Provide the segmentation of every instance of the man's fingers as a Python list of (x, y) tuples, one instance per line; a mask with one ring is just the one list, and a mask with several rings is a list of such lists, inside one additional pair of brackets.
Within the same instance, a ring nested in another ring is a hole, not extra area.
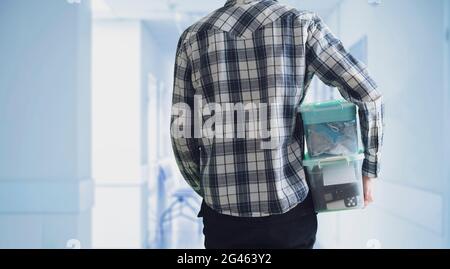
[(371, 178), (367, 177), (364, 177), (363, 180), (364, 199), (364, 201), (365, 206), (367, 206), (373, 202), (373, 197), (372, 192), (373, 188), (372, 186), (372, 182)]
[(370, 191), (366, 191), (364, 194), (364, 200), (365, 206), (367, 206), (371, 203), (373, 202), (373, 197), (371, 192)]

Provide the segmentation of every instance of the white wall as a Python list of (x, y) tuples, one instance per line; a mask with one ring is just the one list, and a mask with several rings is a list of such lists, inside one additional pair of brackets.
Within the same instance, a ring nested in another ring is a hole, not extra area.
[(136, 21), (124, 21), (95, 20), (93, 26), (93, 79), (92, 104), (93, 116), (92, 135), (93, 139), (92, 152), (93, 175), (96, 185), (96, 204), (93, 211), (93, 248), (138, 248), (142, 246), (141, 220), (141, 189), (144, 183), (142, 178), (141, 161), (141, 119), (140, 42), (140, 23)]
[(111, 20), (94, 20), (93, 47), (93, 172), (96, 183), (97, 204), (94, 209), (93, 231), (94, 247), (119, 248), (139, 248), (148, 246), (149, 231), (148, 227), (149, 201), (148, 179), (150, 171), (149, 160), (156, 161), (148, 156), (150, 151), (156, 151), (153, 147), (155, 143), (149, 143), (149, 130), (160, 127), (156, 124), (149, 125), (149, 94), (148, 90), (149, 82), (149, 74), (153, 73), (162, 68), (158, 52), (160, 48), (155, 44), (155, 39), (140, 20)]
[(64, 248), (69, 239), (78, 239), (81, 243), (81, 247), (90, 247), (90, 212), (93, 201), (90, 164), (90, 18), (89, 1), (72, 5), (64, 1), (45, 0), (39, 1), (15, 0), (2, 0), (0, 6), (0, 107), (0, 248)]
[(348, 212), (321, 216), (320, 221), (319, 241), (323, 247), (349, 247), (364, 248), (369, 239), (377, 239), (381, 247), (392, 248), (402, 247), (411, 248), (449, 247), (448, 226), (449, 201), (448, 144), (448, 86), (445, 82), (449, 75), (444, 66), (448, 60), (448, 45), (445, 40), (446, 22), (444, 0), (398, 0), (392, 1), (384, 0), (379, 7), (371, 7), (366, 1), (352, 0), (344, 0), (329, 19), (330, 26), (338, 35), (348, 48), (366, 34), (368, 38), (368, 65), (372, 75), (378, 83), (386, 104), (386, 124), (384, 145), (382, 159), (382, 173), (380, 177), (375, 204), (362, 212)]

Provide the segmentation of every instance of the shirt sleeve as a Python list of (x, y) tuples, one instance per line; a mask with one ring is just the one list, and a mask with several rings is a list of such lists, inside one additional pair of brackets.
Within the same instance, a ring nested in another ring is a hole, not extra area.
[(315, 74), (326, 84), (338, 88), (342, 96), (347, 100), (357, 105), (358, 109), (362, 140), (364, 148), (365, 158), (363, 162), (362, 170), (364, 176), (374, 177), (378, 177), (380, 167), (379, 158), (383, 139), (384, 115), (384, 106), (381, 95), (377, 90), (377, 85), (369, 75), (365, 66), (348, 53), (341, 43), (317, 15), (314, 15), (308, 27), (308, 36), (306, 42), (306, 78), (309, 79)]
[(198, 143), (194, 136), (194, 90), (191, 79), (191, 67), (184, 47), (181, 42), (181, 37), (177, 48), (174, 72), (174, 77), (172, 103), (171, 122), (171, 140), (175, 158), (182, 175), (189, 185), (200, 195), (202, 195), (200, 184), (200, 174), (199, 170), (200, 154)]

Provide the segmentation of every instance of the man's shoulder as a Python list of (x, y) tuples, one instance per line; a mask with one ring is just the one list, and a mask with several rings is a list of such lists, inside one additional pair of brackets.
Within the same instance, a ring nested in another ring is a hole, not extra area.
[(197, 34), (199, 31), (204, 30), (207, 28), (212, 28), (212, 20), (223, 14), (225, 14), (226, 9), (225, 7), (221, 7), (211, 12), (205, 16), (196, 21), (185, 29), (182, 33), (180, 37), (179, 43), (182, 44)]

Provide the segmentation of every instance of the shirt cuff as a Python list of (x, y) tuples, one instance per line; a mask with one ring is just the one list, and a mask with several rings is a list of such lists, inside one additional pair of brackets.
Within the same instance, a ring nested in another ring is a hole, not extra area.
[(367, 156), (367, 154), (363, 162), (362, 169), (362, 175), (365, 176), (372, 178), (377, 178), (379, 174), (380, 169), (380, 165), (377, 156)]

